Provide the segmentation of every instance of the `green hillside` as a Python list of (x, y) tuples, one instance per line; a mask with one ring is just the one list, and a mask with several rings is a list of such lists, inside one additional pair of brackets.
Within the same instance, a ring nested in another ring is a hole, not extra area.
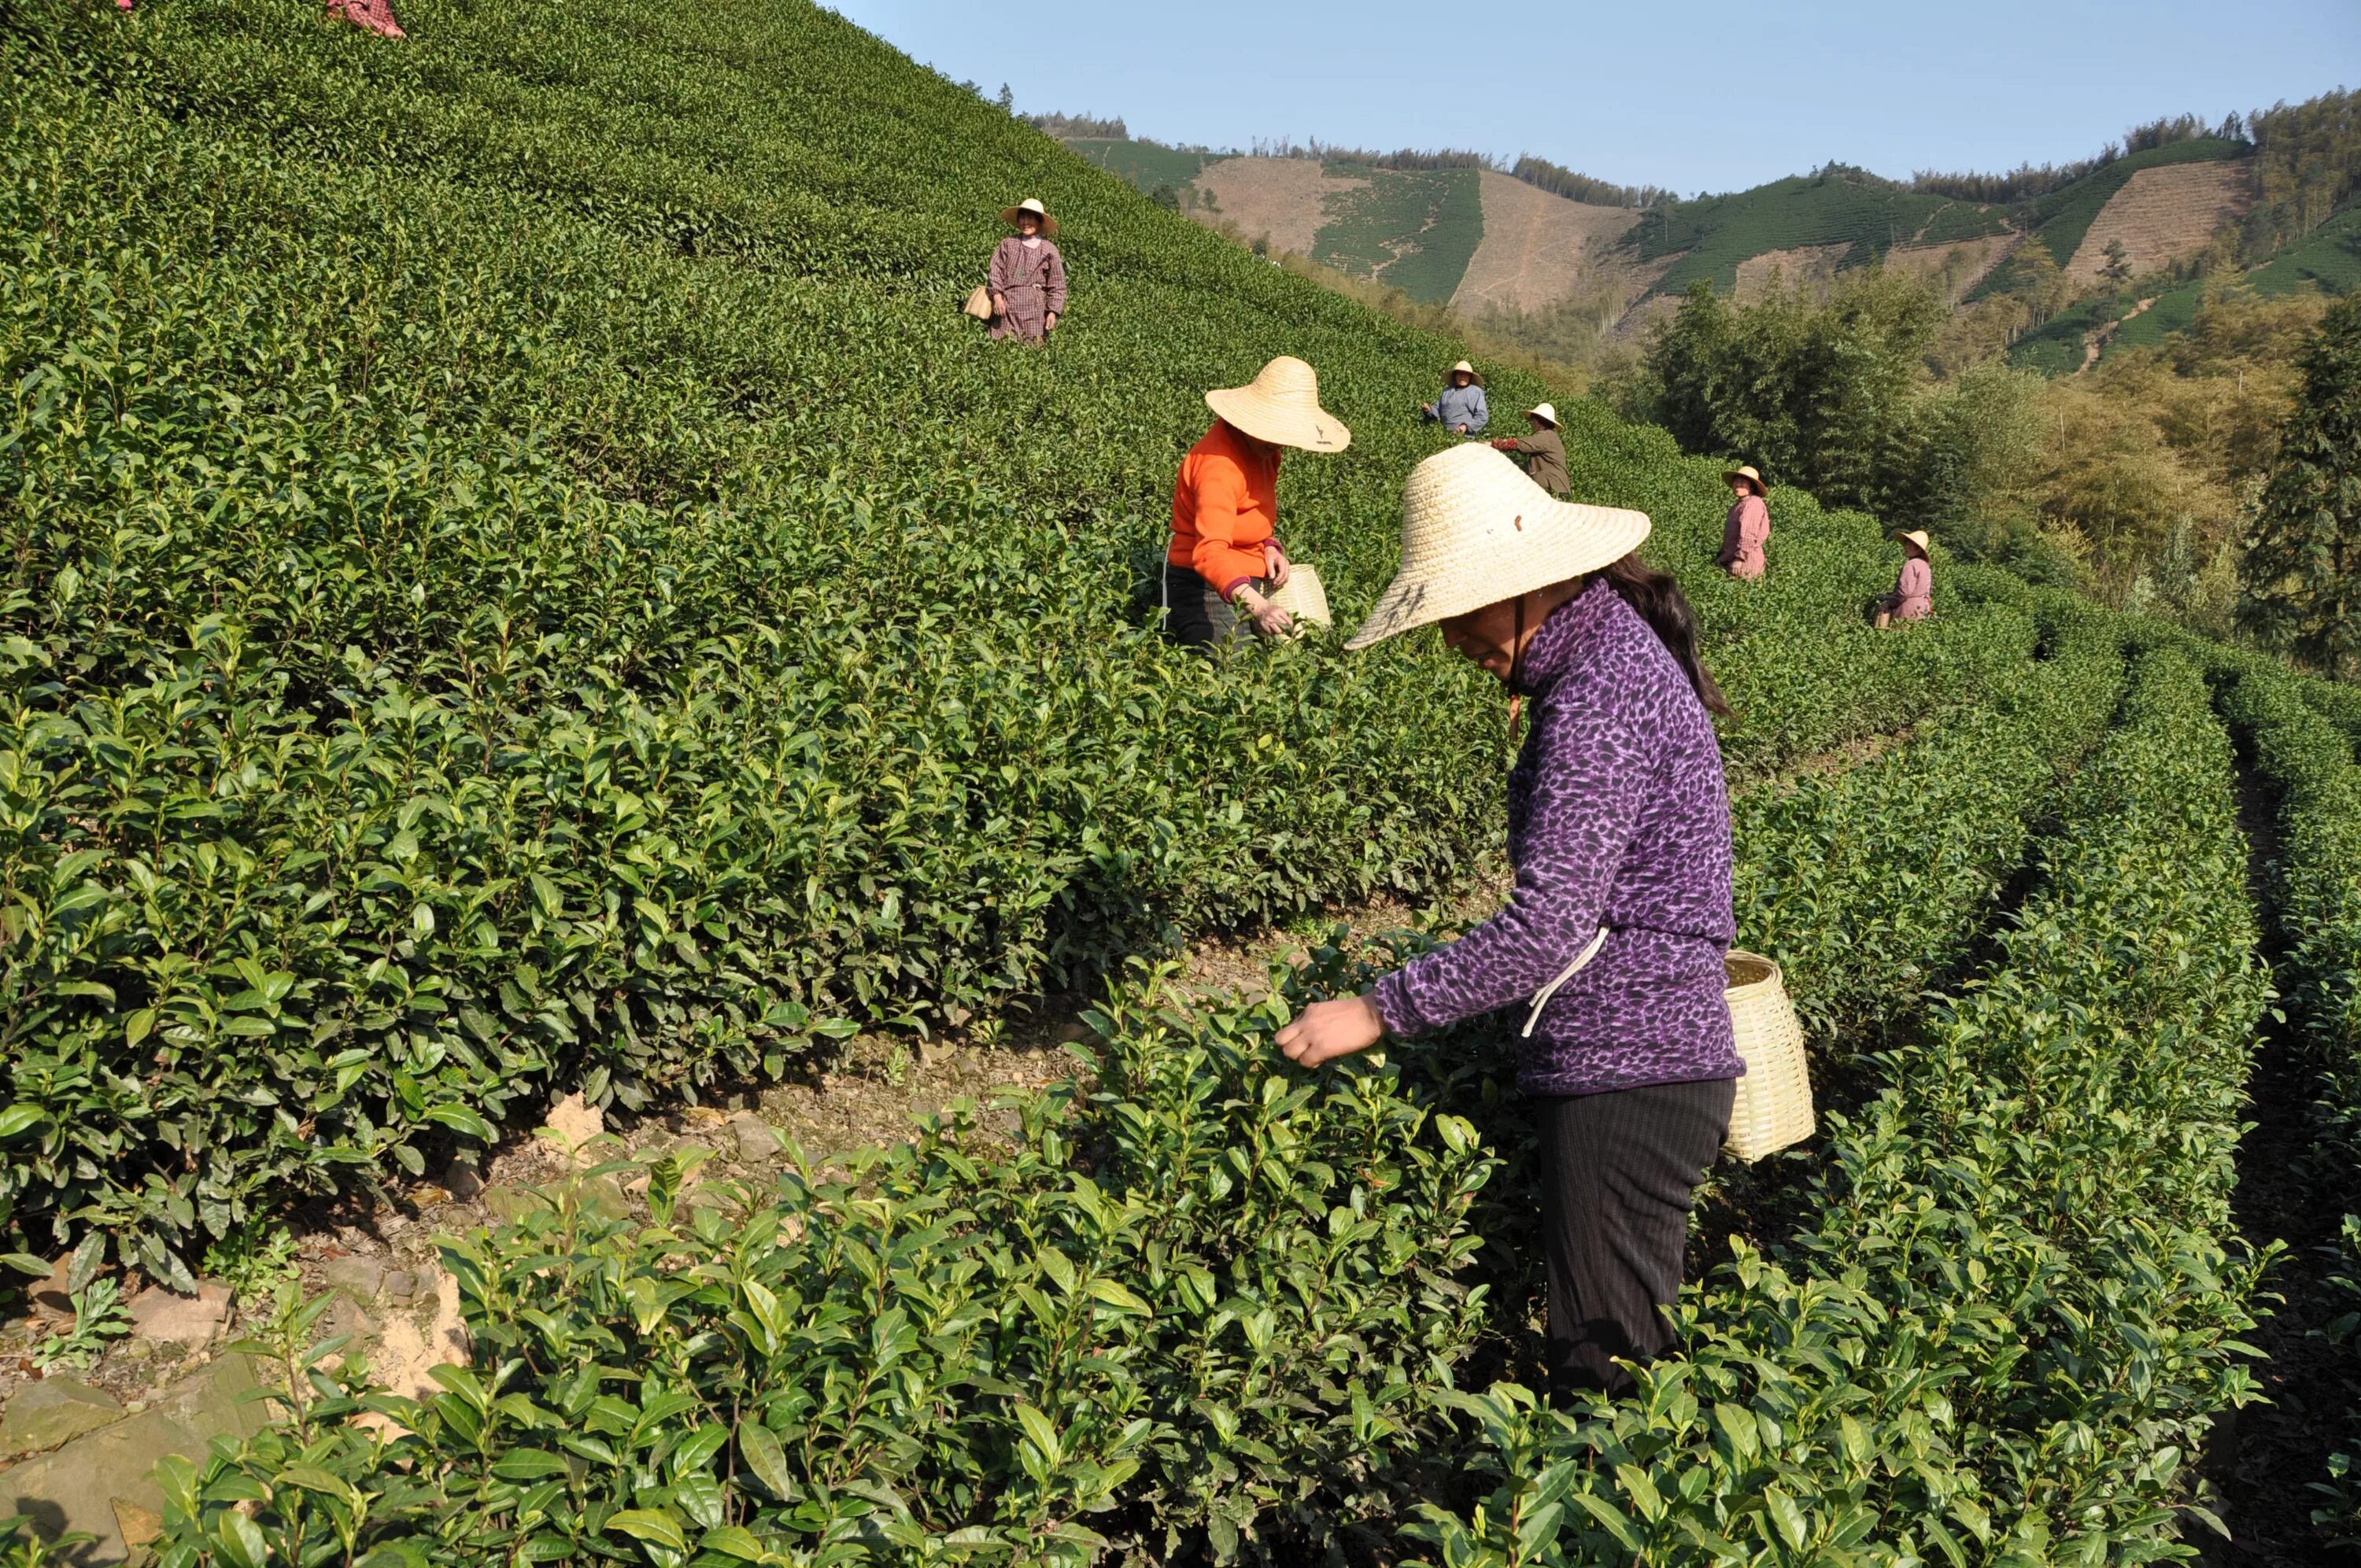
[[(2024, 204), (2015, 215), (2014, 225), (2033, 233), (2060, 267), (2071, 258), (2106, 203), (2142, 168), (2237, 158), (2252, 151), (2246, 145), (2212, 137), (2201, 137), (2150, 148), (2118, 159), (2059, 191)], [(1966, 297), (1971, 303), (2013, 287), (2019, 280), (2018, 262), (2013, 258), (1988, 273)], [(2038, 362), (2047, 369), (2055, 350), (2037, 349), (2027, 363)], [(2071, 368), (2081, 365), (2078, 326)], [(2052, 322), (2049, 338), (2057, 338), (2068, 329)]]
[[(1639, 1397), (1558, 1414), (1538, 1409), (1535, 1146), (1512, 1024), (1489, 1018), (1304, 1074), (1279, 1059), (1271, 1031), (1310, 1000), (1354, 993), (1434, 932), (1350, 937), (1328, 917), (1463, 891), (1499, 859), (1510, 740), (1499, 687), (1422, 634), (1348, 657), (1324, 634), (1210, 660), (1163, 644), (1148, 598), (1176, 461), (1208, 422), (1200, 391), (1300, 353), (1356, 437), (1346, 454), (1287, 462), (1282, 531), (1352, 626), (1394, 568), (1403, 476), (1446, 440), (1408, 415), (1460, 344), (1419, 334), (1254, 258), (807, 0), (593, 0), (519, 17), (463, 0), (413, 0), (394, 46), (273, 0), (20, 1), (0, 16), (0, 1261), (182, 1284), (211, 1243), (295, 1214), (344, 1240), (432, 1162), (524, 1136), (569, 1090), (656, 1136), (439, 1244), (467, 1345), (423, 1398), (385, 1387), (293, 1297), (247, 1318), (292, 1376), (268, 1431), (162, 1466), (152, 1552), (166, 1568), (714, 1568), (933, 1563), (2138, 1563), (2174, 1557), (2217, 1423), (2254, 1394), (2252, 1332), (2276, 1299), (2230, 1209), (2257, 1034), (2276, 995), (2324, 1061), (2351, 1055), (2361, 784), (2331, 703), (2278, 668), (1938, 554), (1936, 619), (1872, 630), (1899, 555), (1879, 521), (1782, 489), (1767, 578), (1721, 576), (1722, 464), (1560, 394), (1576, 491), (1647, 511), (1739, 714), (1725, 725), (1740, 940), (1781, 962), (1808, 1033), (1820, 1131), (1780, 1157), (1709, 1173), (1684, 1347)], [(1078, 1075), (840, 1160), (714, 1161), (694, 1191), (664, 1113), (828, 1065), (839, 1037), (987, 1039), (1045, 989), (1091, 993)], [(1046, 348), (992, 343), (957, 313), (1019, 193), (1059, 213), (1075, 296)], [(1301, 947), (1242, 995), (1210, 992), (1170, 955), (1194, 937), (1279, 927)], [(2276, 808), (2284, 847), (2255, 879), (2242, 820)], [(1553, 390), (1500, 370), (1504, 404)]]
[[(2084, 336), (2090, 332), (2120, 322), (2103, 345), (2102, 356), (2134, 347), (2154, 346), (2192, 325), (2213, 280), (2196, 279), (2154, 296), (2147, 309), (2132, 313), (2140, 302), (2132, 292), (2104, 294), (2080, 301), (2011, 346), (2010, 362), (2051, 375), (2074, 373), (2085, 363)], [(2237, 275), (2237, 285), (2270, 298), (2310, 289), (2338, 296), (2361, 285), (2361, 209), (2348, 209), (2268, 260)]]
[(1478, 171), (1470, 168), (1417, 171), (1378, 169), (1361, 164), (1333, 163), (1323, 170), (1329, 176), (1367, 181), (1364, 187), (1327, 200), (1327, 220), (1317, 236), (1312, 259), (1356, 277), (1378, 277), (1421, 302), (1443, 302), (1452, 298), (1483, 236), (1483, 217)]
[(2120, 157), (2059, 191), (2026, 204), (2017, 225), (2036, 234), (2061, 267), (2071, 258), (2106, 203), (2137, 172), (2147, 168), (2232, 159), (2247, 155), (2252, 149), (2245, 144), (2210, 137), (2172, 143)]
[(1795, 177), (1741, 192), (1674, 204), (1650, 212), (1622, 243), (1642, 261), (1678, 257), (1652, 291), (1675, 295), (1701, 278), (1726, 291), (1734, 288), (1739, 264), (1767, 252), (1803, 247), (1846, 246), (1839, 266), (1862, 266), (1895, 245), (1970, 238), (2007, 229), (2000, 210), (1896, 189), (1858, 170), (1833, 166), (1814, 175)]
[[(2339, 296), (2361, 285), (2361, 208), (2347, 208), (2310, 235), (2242, 276), (2241, 284), (2262, 295), (2278, 296), (2312, 287)], [(2159, 295), (2147, 312), (2125, 321), (2107, 344), (2107, 350), (2158, 345), (2170, 333), (2186, 329), (2194, 320), (2207, 286), (2201, 280)]]
[(1194, 180), (1209, 161), (1218, 160), (1206, 155), (1173, 148), (1153, 141), (1121, 140), (1101, 137), (1064, 137), (1062, 144), (1090, 163), (1146, 192), (1166, 184), (1178, 188)]

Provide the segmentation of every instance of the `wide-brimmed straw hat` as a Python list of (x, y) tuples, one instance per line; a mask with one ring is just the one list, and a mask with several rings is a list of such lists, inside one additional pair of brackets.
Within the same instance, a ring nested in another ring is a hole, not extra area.
[(1015, 226), (1020, 214), (1030, 214), (1039, 219), (1041, 231), (1044, 236), (1054, 236), (1058, 231), (1058, 221), (1049, 214), (1043, 203), (1037, 198), (1028, 197), (1011, 208), (1004, 209), (1001, 215), (1005, 224)]
[(1446, 379), (1452, 375), (1464, 372), (1471, 377), (1473, 384), (1480, 387), (1485, 384), (1482, 375), (1467, 361), (1464, 359), (1454, 364), (1446, 373)]
[(1322, 452), (1339, 452), (1349, 446), (1350, 430), (1320, 406), (1316, 372), (1299, 358), (1282, 356), (1269, 360), (1246, 387), (1210, 390), (1203, 395), (1205, 402), (1218, 417), (1249, 435), (1276, 444)]
[(1543, 402), (1525, 411), (1527, 417), (1538, 417), (1554, 428), (1559, 424), (1559, 418), (1552, 403)]
[(1894, 535), (1897, 539), (1915, 545), (1922, 555), (1931, 555), (1931, 546), (1929, 535), (1924, 531), (1900, 531)]
[(1767, 494), (1767, 485), (1757, 469), (1752, 465), (1743, 465), (1722, 474), (1722, 482), (1726, 485), (1741, 477), (1752, 481), (1758, 495)]
[(1556, 500), (1505, 455), (1485, 444), (1466, 444), (1435, 455), (1416, 466), (1405, 485), (1401, 561), (1397, 575), (1347, 648), (1361, 649), (1414, 628), (1446, 620), (1597, 571), (1632, 552), (1650, 533), (1651, 519), (1643, 512)]

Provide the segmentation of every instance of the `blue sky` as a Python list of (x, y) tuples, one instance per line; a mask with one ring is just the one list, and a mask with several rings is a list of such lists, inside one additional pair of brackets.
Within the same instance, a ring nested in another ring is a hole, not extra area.
[(1527, 150), (1605, 179), (1694, 192), (1740, 189), (1838, 159), (1901, 178), (1920, 168), (1995, 170), (2088, 156), (2132, 124), (2182, 111), (2219, 116), (2361, 82), (2361, 0), (1915, 0), (1599, 5), (1565, 0), (1523, 8), (1370, 0), (1310, 5), (1268, 0), (977, 5), (969, 0), (834, 0), (840, 13), (954, 78), (1014, 88), (1018, 108), (1122, 115), (1136, 136), (1231, 148), (1281, 137), (1372, 147), (1471, 147), (1510, 158)]

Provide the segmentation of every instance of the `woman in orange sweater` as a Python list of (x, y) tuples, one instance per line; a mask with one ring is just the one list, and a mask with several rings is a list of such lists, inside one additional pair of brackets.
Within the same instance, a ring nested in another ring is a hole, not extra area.
[(1183, 459), (1174, 490), (1170, 540), (1163, 573), (1164, 630), (1170, 640), (1184, 646), (1222, 646), (1238, 637), (1242, 625), (1263, 636), (1280, 635), (1291, 628), (1291, 618), (1266, 596), (1288, 580), (1288, 562), (1276, 535), (1276, 485), (1282, 449), (1291, 446), (1322, 453), (1345, 450), (1350, 432), (1319, 406), (1316, 373), (1303, 361), (1283, 356), (1268, 363), (1248, 387), (1208, 391), (1205, 400), (1218, 420)]

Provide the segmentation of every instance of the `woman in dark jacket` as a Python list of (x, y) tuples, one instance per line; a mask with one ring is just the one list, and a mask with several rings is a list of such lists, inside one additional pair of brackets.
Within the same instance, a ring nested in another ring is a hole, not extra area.
[(1305, 1067), (1505, 1008), (1528, 1044), (1519, 1076), (1541, 1135), (1552, 1374), (1563, 1388), (1624, 1392), (1632, 1382), (1621, 1361), (1650, 1361), (1674, 1343), (1663, 1308), (1678, 1297), (1693, 1192), (1727, 1136), (1741, 1061), (1725, 999), (1725, 954), (1734, 936), (1730, 816), (1712, 715), (1729, 710), (1697, 655), (1694, 622), (1677, 586), (1631, 554), (1650, 529), (1645, 514), (1554, 501), (1488, 446), (1447, 451), (1418, 466), (1406, 488), (1402, 569), (1349, 648), (1437, 622), (1446, 642), (1536, 707), (1509, 785), (1509, 845), (1517, 880), (1507, 907), (1462, 938), (1411, 960), (1362, 996), (1313, 1004), (1277, 1036), (1284, 1054)]

